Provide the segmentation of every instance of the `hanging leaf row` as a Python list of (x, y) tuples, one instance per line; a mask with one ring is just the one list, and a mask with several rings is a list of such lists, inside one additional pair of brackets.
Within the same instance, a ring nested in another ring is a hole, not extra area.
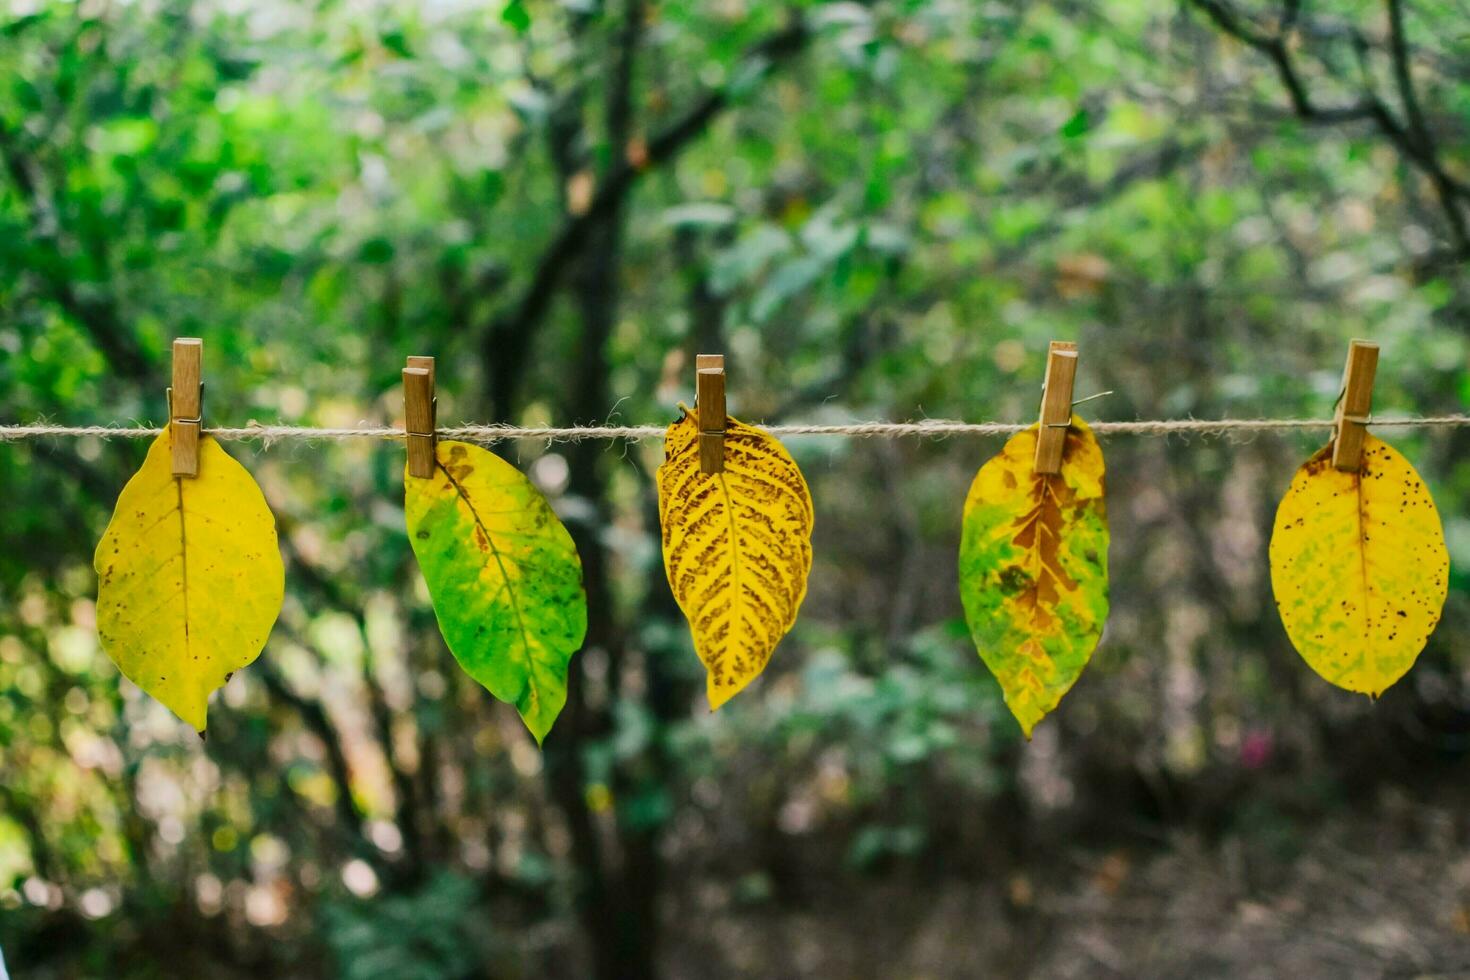
[[(259, 655), (283, 605), (284, 573), (271, 512), (251, 476), (208, 435), (200, 439), (197, 477), (172, 475), (170, 431), (162, 433), (122, 492), (96, 553), (99, 633), (103, 647), (124, 675), (202, 733), (209, 695)], [(572, 537), (545, 498), (522, 473), (491, 452), (463, 442), (438, 441), (429, 477), (405, 476), (406, 527), (446, 644), (463, 669), (497, 698), (515, 706), (536, 741), (544, 740), (566, 701), (570, 663), (586, 638), (587, 612), (581, 565)], [(1108, 612), (1108, 532), (1103, 451), (1088, 426), (1074, 415), (1067, 430), (1059, 473), (1035, 473), (1036, 425), (1016, 435), (978, 471), (964, 502), (958, 588), (971, 637), (1026, 737), (1078, 681), (1100, 640)], [(1286, 633), (1308, 664), (1331, 684), (1376, 697), (1410, 669), (1438, 621), (1448, 590), (1448, 558), (1439, 516), (1425, 484), (1404, 456), (1368, 435), (1357, 472), (1334, 469), (1330, 445), (1306, 461), (1280, 503), (1269, 550), (1272, 584)], [(701, 470), (698, 421), (688, 410), (668, 428), (657, 483), (665, 571), (707, 674), (707, 701), (716, 710), (758, 677), (797, 617), (811, 569), (814, 508), (806, 482), (791, 455), (770, 433), (728, 417), (722, 473)]]

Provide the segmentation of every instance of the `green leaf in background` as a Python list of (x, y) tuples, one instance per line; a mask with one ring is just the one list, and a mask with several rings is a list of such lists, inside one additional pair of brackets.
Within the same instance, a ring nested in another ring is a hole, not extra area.
[(502, 21), (513, 28), (517, 33), (524, 34), (529, 30), (532, 20), (530, 13), (522, 0), (508, 0), (501, 14)]
[(570, 536), (542, 494), (519, 471), (490, 452), (462, 442), (439, 441), (434, 476), (416, 479), (405, 472), (407, 529), (427, 584), (442, 634), (462, 668), (500, 700), (514, 704), (538, 743), (542, 741), (565, 703), (568, 665), (586, 633), (587, 611), (580, 559)]
[(1091, 127), (1090, 114), (1086, 108), (1081, 108), (1063, 124), (1060, 130), (1062, 136), (1069, 139), (1076, 138), (1086, 133)]

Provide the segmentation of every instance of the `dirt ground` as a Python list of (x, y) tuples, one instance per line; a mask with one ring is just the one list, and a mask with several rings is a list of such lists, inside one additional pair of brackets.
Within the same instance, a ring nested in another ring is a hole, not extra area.
[(1359, 809), (1303, 829), (1297, 839), (1227, 834), (1212, 842), (1186, 835), (1060, 857), (1042, 872), (1014, 874), (1001, 881), (911, 873), (872, 878), (852, 876), (799, 903), (742, 903), (724, 890), (695, 887), (673, 913), (665, 941), (667, 973), (681, 980), (740, 978), (935, 980), (983, 977), (1072, 978), (1470, 978), (1470, 815), (1461, 805), (1432, 807), (1387, 790)]

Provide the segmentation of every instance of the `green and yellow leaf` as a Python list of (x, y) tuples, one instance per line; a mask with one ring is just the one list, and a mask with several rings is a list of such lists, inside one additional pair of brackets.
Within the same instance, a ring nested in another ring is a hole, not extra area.
[(173, 477), (170, 436), (167, 430), (153, 442), (142, 466), (125, 486), (95, 554), (94, 565), (99, 578), (97, 624), (102, 646), (124, 675), (200, 732), (205, 731), (208, 696), (260, 654), (283, 603), (284, 573), (272, 514), (251, 475), (209, 436), (200, 437), (197, 477)]
[(657, 472), (664, 564), (674, 596), (689, 621), (696, 651), (707, 670), (707, 696), (712, 709), (718, 709), (762, 672), (778, 642), (793, 625), (805, 593), (812, 560), (811, 539), (814, 515), (810, 494), (799, 468), (783, 446), (768, 433), (729, 417), (727, 423), (723, 473), (703, 475), (698, 460), (698, 424), (688, 411), (666, 431), (665, 460)]
[(566, 701), (569, 664), (587, 632), (587, 610), (580, 559), (570, 535), (545, 498), (523, 474), (491, 452), (463, 442), (438, 441), (434, 476), (416, 479), (405, 472), (407, 529), (445, 641), (463, 669), (497, 698), (514, 705), (539, 744), (546, 736)]
[(1364, 443), (1360, 473), (1344, 472), (1333, 468), (1329, 443), (1297, 471), (1277, 511), (1269, 552), (1273, 591), (1285, 629), (1299, 653), (1318, 674), (1336, 686), (1377, 697), (1410, 669), (1439, 620), (1448, 589), (1448, 557), (1439, 516), (1428, 489), (1407, 459), (1370, 433)]
[(965, 501), (959, 564), (960, 592), (970, 632), (982, 659), (1001, 684), (1006, 702), (1028, 739), (1037, 723), (1055, 707), (1084, 670), (1102, 633), (1108, 610), (1108, 528), (1105, 509), (1103, 453), (1090, 429), (1074, 415), (1066, 438), (1061, 473), (1042, 476), (1034, 473), (1037, 426), (1016, 434), (976, 475)]

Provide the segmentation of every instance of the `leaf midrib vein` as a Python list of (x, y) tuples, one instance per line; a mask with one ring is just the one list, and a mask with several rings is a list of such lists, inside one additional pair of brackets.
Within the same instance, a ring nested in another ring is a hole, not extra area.
[(443, 465), (436, 460), (435, 465), (446, 477), (454, 488), (460, 500), (465, 504), (477, 526), (485, 536), (488, 545), (501, 575), (504, 591), (508, 597), (522, 641), (524, 656), (524, 665), (527, 675), (527, 688), (533, 698), (540, 701), (533, 680), (531, 649), (529, 633), (525, 624), (516, 590), (512, 586), (510, 577), (500, 551), (490, 531), (484, 524), (479, 514), (464, 488)]
[(177, 495), (181, 548), (181, 589), (183, 608), (184, 653), (186, 661), (189, 656), (191, 639), (190, 634), (189, 592), (188, 585), (189, 580), (187, 551), (188, 547), (184, 507), (183, 478), (174, 477)]
[(1373, 620), (1370, 607), (1371, 597), (1367, 564), (1367, 547), (1365, 502), (1363, 488), (1363, 476), (1361, 470), (1353, 475), (1355, 484), (1356, 504), (1358, 520), (1359, 567), (1363, 598), (1363, 626), (1362, 631), (1365, 644), (1370, 640), (1369, 634)]
[(730, 553), (731, 557), (732, 601), (732, 618), (737, 625), (743, 618), (740, 614), (744, 609), (744, 597), (740, 579), (740, 567), (741, 559), (734, 513), (734, 503), (730, 493), (724, 470), (718, 474), (719, 488), (724, 500), (727, 521)]
[(1042, 519), (1046, 498), (1052, 494), (1050, 476), (1040, 475), (1035, 478), (1040, 487), (1040, 493), (1035, 495), (1037, 502), (1033, 514), (1026, 520), (1025, 525), (1034, 525), (1036, 532), (1029, 556), (1033, 564), (1033, 578), (1025, 588), (1034, 609), (1040, 609), (1040, 587), (1043, 577), (1054, 577), (1053, 573), (1044, 560), (1041, 540), (1041, 535), (1055, 536), (1053, 532)]

